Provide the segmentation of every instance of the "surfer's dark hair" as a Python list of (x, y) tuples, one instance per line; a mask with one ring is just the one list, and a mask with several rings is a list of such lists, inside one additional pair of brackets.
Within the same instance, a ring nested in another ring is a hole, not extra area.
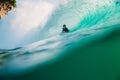
[(65, 23), (63, 26), (64, 27), (66, 27)]

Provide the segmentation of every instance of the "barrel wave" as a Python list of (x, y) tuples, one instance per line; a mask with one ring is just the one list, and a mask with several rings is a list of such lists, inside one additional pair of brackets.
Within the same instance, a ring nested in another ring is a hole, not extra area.
[[(0, 79), (5, 80), (32, 80), (34, 79), (39, 80), (120, 80), (120, 62), (119, 64), (120, 58), (120, 4), (120, 0), (55, 0), (57, 1), (51, 0), (17, 0), (17, 8), (9, 13), (6, 17), (0, 20), (0, 59)], [(62, 24), (66, 24), (70, 31), (71, 32), (63, 34), (62, 32)]]

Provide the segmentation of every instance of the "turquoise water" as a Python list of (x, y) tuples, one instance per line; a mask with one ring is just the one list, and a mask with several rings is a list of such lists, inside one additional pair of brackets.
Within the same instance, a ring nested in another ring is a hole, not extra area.
[[(0, 34), (0, 38), (1, 36), (0, 43), (0, 48), (2, 49), (0, 53), (0, 78), (4, 80), (35, 80), (33, 79), (40, 80), (120, 80), (120, 62), (119, 64), (120, 58), (120, 3), (113, 0), (91, 0), (93, 1), (87, 0), (55, 0), (57, 1), (49, 0), (32, 0), (20, 1), (18, 0), (17, 5), (18, 5), (16, 9), (12, 11), (4, 18), (0, 22), (1, 27)], [(63, 24), (66, 24), (70, 30), (70, 34), (62, 34), (61, 29)], [(31, 9), (33, 10), (31, 13)]]

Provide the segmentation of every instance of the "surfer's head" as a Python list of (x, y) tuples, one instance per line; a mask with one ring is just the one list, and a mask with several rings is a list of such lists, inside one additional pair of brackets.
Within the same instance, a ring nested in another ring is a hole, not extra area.
[(63, 26), (64, 27), (66, 27), (65, 23)]

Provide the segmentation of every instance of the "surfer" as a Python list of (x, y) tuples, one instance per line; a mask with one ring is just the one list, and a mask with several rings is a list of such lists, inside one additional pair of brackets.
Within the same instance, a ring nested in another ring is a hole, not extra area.
[(69, 30), (64, 23), (62, 30), (62, 33), (68, 33), (69, 31)]

